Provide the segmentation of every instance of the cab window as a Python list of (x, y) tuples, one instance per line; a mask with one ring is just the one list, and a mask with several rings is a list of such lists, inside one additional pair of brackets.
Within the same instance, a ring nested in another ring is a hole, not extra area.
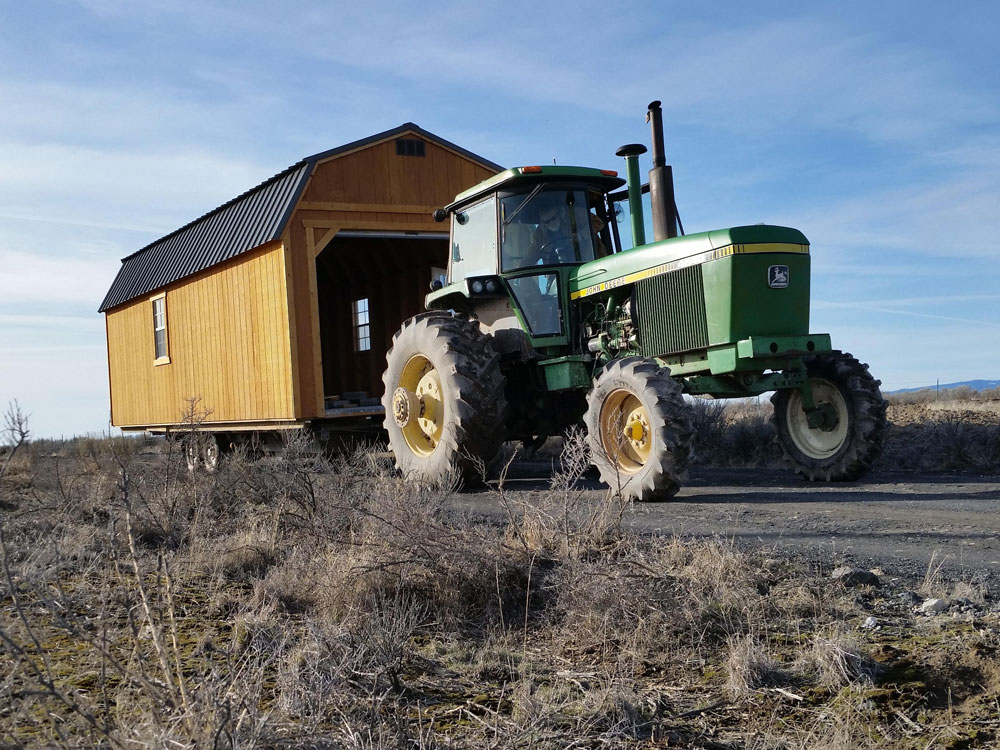
[(536, 337), (542, 336), (557, 335), (562, 332), (562, 324), (557, 272), (518, 277), (508, 280), (509, 284), (531, 334)]
[(454, 282), (470, 276), (496, 273), (497, 255), (497, 237), (496, 200), (493, 195), (485, 200), (462, 209), (454, 213), (452, 221), (450, 272), (450, 281)]

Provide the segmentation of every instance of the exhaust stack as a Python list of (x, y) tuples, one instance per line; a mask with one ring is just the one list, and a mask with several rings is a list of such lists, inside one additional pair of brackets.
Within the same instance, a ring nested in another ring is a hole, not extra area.
[(642, 144), (628, 144), (621, 147), (616, 151), (616, 155), (625, 158), (626, 164), (626, 174), (633, 247), (638, 247), (646, 243), (645, 236), (642, 201), (642, 188), (639, 170), (638, 157), (648, 150)]
[(649, 172), (649, 183), (654, 241), (677, 237), (677, 225), (672, 168), (666, 164), (661, 106), (661, 102), (657, 100), (649, 103), (646, 120), (651, 125), (652, 137), (652, 153), (653, 167)]

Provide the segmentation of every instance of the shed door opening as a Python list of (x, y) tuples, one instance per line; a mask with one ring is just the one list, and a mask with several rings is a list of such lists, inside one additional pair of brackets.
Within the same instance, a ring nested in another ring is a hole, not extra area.
[(434, 273), (447, 266), (448, 241), (445, 235), (365, 235), (342, 232), (317, 256), (316, 265), (324, 392), (327, 407), (348, 399), (356, 401), (362, 392), (368, 397), (381, 399), (383, 391), (382, 375), (386, 364), (385, 355), (397, 330), (405, 319), (424, 311), (423, 303)]

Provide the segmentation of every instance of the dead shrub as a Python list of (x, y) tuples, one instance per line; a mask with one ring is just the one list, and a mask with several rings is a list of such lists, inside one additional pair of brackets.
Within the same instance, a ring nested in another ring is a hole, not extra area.
[(575, 676), (569, 672), (561, 680), (545, 683), (525, 678), (518, 682), (511, 694), (511, 714), (504, 733), (506, 737), (505, 747), (537, 746), (542, 747), (556, 747), (545, 738), (588, 738), (593, 746), (620, 746), (637, 738), (643, 717), (638, 705), (640, 696), (613, 676), (600, 674)]
[(783, 686), (792, 682), (789, 672), (777, 661), (771, 657), (758, 636), (753, 634), (730, 637), (727, 645), (726, 670), (726, 688), (735, 698), (745, 698), (761, 688)]
[(769, 467), (781, 465), (782, 459), (780, 451), (775, 442), (776, 437), (772, 421), (773, 410), (769, 402), (756, 400), (714, 400), (698, 398), (688, 403), (693, 425), (695, 464), (718, 467)]
[(881, 667), (865, 649), (862, 645), (845, 635), (836, 631), (829, 635), (816, 634), (812, 639), (810, 649), (802, 656), (801, 665), (806, 672), (813, 675), (823, 687), (836, 688), (852, 685), (870, 685), (875, 682), (881, 671)]
[(558, 592), (551, 606), (552, 617), (557, 618), (559, 636), (563, 650), (593, 654), (598, 658), (632, 661), (652, 660), (656, 662), (668, 661), (675, 648), (676, 635), (682, 631), (686, 618), (684, 593), (675, 577), (664, 571), (652, 570), (638, 560), (626, 554), (620, 560), (578, 561), (563, 564), (554, 576), (553, 585)]
[(965, 414), (944, 412), (943, 416), (891, 429), (888, 434), (885, 453), (882, 463), (903, 469), (932, 471), (994, 471), (1000, 468), (1000, 425), (974, 422), (970, 421)]

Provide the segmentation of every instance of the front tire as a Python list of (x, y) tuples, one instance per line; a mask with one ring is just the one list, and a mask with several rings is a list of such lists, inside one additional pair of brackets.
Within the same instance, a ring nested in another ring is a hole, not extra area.
[(836, 352), (804, 358), (815, 406), (823, 405), (836, 415), (835, 423), (824, 428), (809, 428), (800, 393), (797, 389), (778, 391), (772, 398), (778, 443), (785, 457), (800, 475), (812, 481), (851, 481), (867, 473), (881, 453), (887, 422), (886, 413), (887, 405), (880, 392), (880, 382), (870, 375), (868, 367), (849, 354)]
[(649, 360), (633, 357), (612, 362), (598, 377), (588, 397), (588, 408), (585, 419), (592, 460), (599, 471), (601, 480), (626, 498), (644, 502), (668, 500), (677, 493), (685, 476), (690, 452), (691, 427), (680, 385), (670, 377), (670, 371)]
[(505, 437), (506, 401), (504, 395), (505, 380), (499, 368), (499, 357), (492, 348), (491, 341), (473, 321), (445, 313), (434, 312), (418, 315), (404, 322), (387, 354), (387, 368), (383, 376), (385, 388), (383, 400), (386, 416), (384, 423), (397, 467), (405, 477), (432, 484), (446, 484), (456, 480), (475, 483), (494, 464)]

